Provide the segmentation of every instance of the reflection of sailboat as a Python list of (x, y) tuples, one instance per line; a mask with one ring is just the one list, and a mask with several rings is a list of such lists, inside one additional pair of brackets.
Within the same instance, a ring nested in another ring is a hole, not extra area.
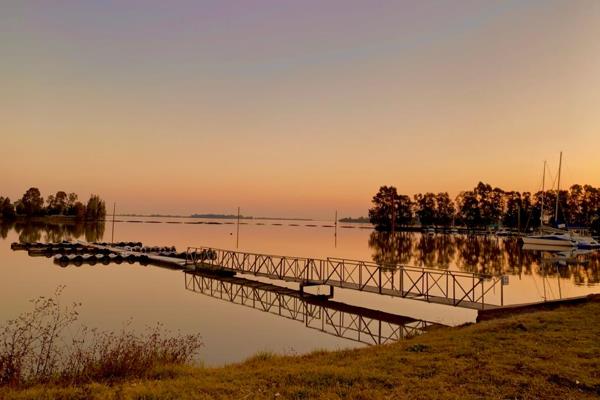
[(306, 327), (324, 332), (339, 337), (371, 345), (393, 342), (420, 334), (437, 324), (408, 317), (350, 305), (326, 299), (322, 296), (306, 294), (297, 290), (237, 277), (228, 277), (186, 272), (185, 277), (185, 289), (212, 297), (259, 310), (303, 323)]
[(543, 263), (556, 263), (560, 265), (577, 264), (581, 264), (588, 263), (590, 260), (581, 260), (580, 257), (590, 254), (592, 252), (591, 250), (574, 249), (570, 250), (557, 252), (553, 254), (549, 257), (543, 257), (542, 260)]

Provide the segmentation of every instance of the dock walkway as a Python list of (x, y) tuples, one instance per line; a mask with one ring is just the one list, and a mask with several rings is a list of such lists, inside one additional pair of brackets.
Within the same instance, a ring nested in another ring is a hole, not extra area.
[(302, 290), (304, 286), (322, 285), (336, 287), (411, 299), (478, 310), (498, 308), (504, 305), (502, 277), (474, 273), (413, 267), (398, 265), (380, 265), (372, 262), (334, 258), (323, 259), (281, 256), (251, 253), (205, 247), (191, 247), (187, 249), (186, 266), (196, 269), (215, 268), (236, 273), (248, 274), (276, 280), (299, 283)]

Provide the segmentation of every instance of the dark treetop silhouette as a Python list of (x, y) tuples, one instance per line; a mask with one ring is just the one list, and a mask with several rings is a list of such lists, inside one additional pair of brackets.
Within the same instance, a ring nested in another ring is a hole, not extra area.
[(11, 220), (17, 217), (26, 217), (24, 218), (55, 216), (73, 217), (79, 220), (86, 220), (90, 221), (103, 220), (106, 215), (106, 208), (105, 203), (98, 195), (92, 194), (89, 199), (86, 205), (78, 200), (78, 195), (74, 193), (67, 194), (65, 191), (59, 191), (54, 195), (49, 195), (45, 202), (38, 188), (32, 187), (26, 191), (22, 198), (12, 204), (9, 198), (0, 197), (0, 219), (7, 220)]
[[(408, 195), (400, 195), (394, 186), (382, 186), (372, 199), (372, 206), (369, 210), (370, 221), (380, 231), (392, 231), (407, 225), (419, 224), (423, 226), (432, 225), (446, 227), (453, 225), (463, 226), (474, 229), (500, 225), (510, 228), (525, 230), (539, 226), (542, 195), (548, 205), (556, 202), (557, 190), (549, 190), (535, 193), (508, 191), (480, 182), (474, 189), (461, 192), (453, 202), (448, 193), (428, 193), (414, 195), (414, 202)], [(590, 228), (595, 234), (600, 234), (600, 189), (589, 185), (571, 185), (570, 190), (561, 190), (559, 194), (559, 210), (557, 222), (552, 216), (548, 221), (552, 224), (564, 223), (570, 226)]]

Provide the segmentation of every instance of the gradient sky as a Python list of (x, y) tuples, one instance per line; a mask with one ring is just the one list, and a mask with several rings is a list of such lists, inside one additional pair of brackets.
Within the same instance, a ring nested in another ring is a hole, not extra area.
[(505, 189), (536, 191), (540, 186), (542, 161), (547, 158), (555, 175), (559, 151), (565, 151), (563, 182), (600, 185), (600, 0), (491, 1), (311, 1), (170, 1), (156, 0), (122, 1), (41, 1), (3, 0), (0, 5), (0, 194), (16, 199), (30, 186), (38, 186), (45, 195), (60, 190), (75, 191), (85, 198), (93, 191), (117, 206), (120, 212), (150, 213), (234, 212), (239, 204), (244, 214), (332, 218), (335, 209), (342, 215), (365, 215), (373, 194), (384, 184), (396, 185), (401, 193), (449, 191), (453, 196), (482, 180)]

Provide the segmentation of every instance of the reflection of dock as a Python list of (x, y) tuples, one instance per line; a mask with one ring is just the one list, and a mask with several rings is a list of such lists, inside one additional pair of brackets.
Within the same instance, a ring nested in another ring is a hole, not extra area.
[(302, 291), (303, 286), (320, 285), (330, 286), (333, 294), (333, 287), (356, 290), (424, 301), (440, 304), (457, 306), (479, 310), (496, 308), (504, 304), (502, 277), (464, 272), (411, 267), (395, 265), (391, 266), (379, 265), (371, 262), (332, 258), (320, 259), (280, 256), (239, 252), (235, 251), (210, 248), (188, 248), (186, 266), (196, 269), (215, 269), (264, 277), (271, 279), (299, 283)]
[(307, 327), (340, 337), (371, 345), (393, 342), (420, 334), (436, 324), (429, 322), (328, 300), (323, 296), (307, 294), (300, 291), (260, 282), (232, 276), (219, 276), (198, 272), (185, 272), (185, 289), (212, 297), (259, 310), (303, 323)]

